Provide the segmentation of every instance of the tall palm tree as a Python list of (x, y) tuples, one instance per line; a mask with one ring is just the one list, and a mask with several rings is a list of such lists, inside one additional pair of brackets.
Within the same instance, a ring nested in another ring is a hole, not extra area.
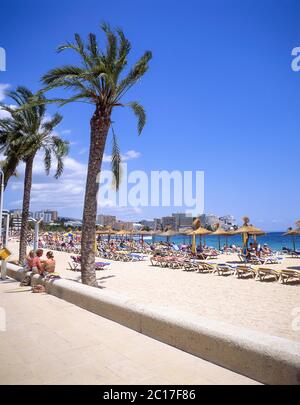
[[(95, 34), (90, 33), (86, 44), (79, 35), (75, 33), (75, 41), (60, 46), (57, 51), (72, 50), (79, 56), (81, 61), (80, 65), (67, 65), (51, 70), (41, 78), (46, 86), (45, 91), (56, 88), (63, 88), (73, 91), (73, 95), (66, 99), (55, 99), (61, 105), (77, 101), (87, 102), (94, 106), (94, 112), (90, 121), (90, 142), (89, 159), (84, 203), (81, 250), (82, 258), (82, 282), (92, 286), (97, 286), (95, 270), (95, 254), (94, 250), (95, 238), (95, 230), (97, 207), (97, 196), (99, 185), (97, 179), (100, 171), (107, 137), (111, 124), (111, 117), (114, 107), (130, 106), (138, 119), (138, 133), (142, 132), (146, 119), (144, 108), (137, 101), (124, 103), (121, 101), (130, 88), (141, 79), (148, 69), (148, 64), (153, 55), (148, 50), (129, 71), (126, 75), (123, 75), (131, 45), (120, 28), (113, 32), (107, 24), (102, 24), (102, 29), (106, 36), (106, 50), (102, 51), (98, 45)], [(118, 168), (119, 158), (117, 153), (113, 161), (113, 168), (116, 175), (115, 184), (118, 188), (119, 176)]]
[[(40, 94), (34, 94), (28, 89), (24, 87), (19, 87), (15, 90), (7, 94), (16, 104), (18, 108), (12, 108), (8, 106), (2, 105), (2, 109), (6, 110), (10, 115), (10, 117), (0, 121), (0, 150), (6, 157), (6, 167), (10, 169), (12, 173), (15, 172), (16, 168), (21, 161), (25, 163), (24, 189), (20, 238), (19, 261), (23, 263), (26, 253), (26, 242), (28, 227), (29, 211), (32, 182), (33, 163), (36, 156), (39, 151), (44, 152), (44, 161), (46, 173), (49, 174), (53, 155), (57, 161), (55, 177), (57, 178), (63, 173), (63, 158), (68, 154), (68, 142), (64, 141), (57, 135), (53, 134), (53, 130), (62, 121), (62, 115), (56, 114), (50, 119), (46, 119), (45, 97)], [(36, 106), (30, 104), (33, 99), (38, 101)]]

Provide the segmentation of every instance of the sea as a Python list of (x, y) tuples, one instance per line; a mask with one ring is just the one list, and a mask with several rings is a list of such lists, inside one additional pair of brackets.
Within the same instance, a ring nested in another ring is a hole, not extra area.
[[(261, 236), (257, 236), (257, 242), (262, 245), (266, 243), (272, 250), (281, 251), (283, 247), (285, 247), (293, 249), (293, 240), (291, 236), (283, 236), (283, 232), (271, 232)], [(202, 242), (211, 247), (218, 248), (219, 245), (218, 236), (212, 236), (208, 235), (202, 238)], [(175, 236), (170, 238), (170, 242), (180, 245), (181, 244), (191, 244), (191, 237), (187, 236)], [(233, 235), (226, 238), (228, 246), (232, 245), (241, 246), (242, 244), (242, 235)], [(300, 249), (300, 236), (294, 237), (296, 249)], [(155, 236), (154, 239), (155, 242), (162, 241), (166, 241), (166, 237)], [(225, 243), (225, 237), (221, 236), (220, 241), (221, 249)], [(152, 237), (145, 237), (144, 240), (148, 242), (151, 242)], [(197, 244), (200, 244), (200, 239), (201, 238), (197, 237)], [(252, 239), (250, 238), (249, 243)]]

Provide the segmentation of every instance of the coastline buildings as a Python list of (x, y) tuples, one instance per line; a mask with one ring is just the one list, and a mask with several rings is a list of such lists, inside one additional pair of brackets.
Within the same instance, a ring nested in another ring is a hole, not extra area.
[[(10, 227), (15, 230), (17, 230), (17, 231), (21, 229), (22, 214), (22, 210), (20, 209), (13, 209), (9, 211), (10, 217)], [(29, 212), (29, 216), (31, 216), (34, 214), (31, 212)]]
[(223, 229), (228, 230), (235, 228), (237, 228), (237, 223), (235, 218), (231, 215), (226, 215), (219, 218), (220, 222), (220, 226), (221, 225)]
[(141, 223), (140, 224), (143, 226), (141, 227), (148, 228), (151, 230), (154, 230), (155, 228), (155, 221), (153, 220), (143, 220), (139, 222)]
[(58, 212), (56, 211), (48, 210), (44, 210), (42, 211), (36, 211), (34, 214), (34, 219), (38, 220), (41, 219), (42, 219), (44, 223), (48, 224), (52, 222), (56, 222), (58, 219)]
[[(144, 219), (137, 222), (120, 220), (114, 215), (106, 215), (98, 214), (96, 224), (103, 227), (109, 227), (116, 230), (129, 230), (127, 231), (138, 230), (144, 228), (157, 231), (164, 231), (168, 229), (179, 231), (192, 227), (194, 218), (191, 214), (179, 212), (177, 212), (170, 215), (152, 219)], [(63, 224), (67, 227), (82, 227), (82, 221), (78, 219), (69, 217), (58, 217), (58, 212), (54, 210), (46, 209), (34, 212), (35, 213), (30, 212), (29, 216), (37, 220), (42, 219), (45, 224), (50, 225), (56, 225)], [(237, 223), (234, 217), (228, 214), (220, 217), (214, 214), (209, 213), (200, 215), (199, 218), (202, 226), (209, 229), (218, 224), (225, 230), (237, 229)], [(13, 229), (20, 229), (21, 224), (22, 210), (20, 209), (13, 209), (9, 211), (11, 219), (10, 224)]]
[(154, 218), (154, 229), (155, 231), (159, 231), (162, 230), (162, 223), (161, 218)]
[(97, 219), (96, 224), (102, 226), (107, 227), (111, 227), (112, 229), (117, 221), (116, 216), (108, 215), (97, 215)]
[(229, 230), (237, 227), (237, 223), (235, 218), (231, 215), (226, 215), (219, 217), (217, 215), (213, 214), (203, 214), (199, 216), (199, 217), (201, 224), (201, 226), (208, 228), (209, 228), (217, 224), (221, 224), (219, 225), (225, 230)]
[(166, 217), (162, 217), (161, 220), (162, 230), (163, 230), (169, 229), (176, 230), (176, 218), (172, 216), (164, 216)]
[(209, 227), (210, 227), (218, 223), (219, 223), (219, 218), (217, 215), (213, 214), (203, 214), (199, 216), (199, 219), (201, 223), (201, 226), (206, 228)]
[(69, 220), (65, 222), (64, 221), (64, 225), (65, 227), (76, 228), (80, 228), (82, 225), (82, 221), (76, 220)]
[(182, 228), (189, 228), (192, 226), (193, 222), (193, 218), (191, 214), (181, 213), (173, 213), (172, 216), (175, 220), (175, 230), (179, 230)]
[(133, 222), (129, 222), (118, 220), (117, 220), (114, 224), (113, 228), (118, 231), (122, 230), (131, 231), (133, 230)]

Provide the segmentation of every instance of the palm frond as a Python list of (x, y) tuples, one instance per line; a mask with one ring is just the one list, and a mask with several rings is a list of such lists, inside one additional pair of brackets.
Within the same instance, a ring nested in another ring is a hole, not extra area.
[[(129, 71), (126, 76), (122, 74), (127, 64), (127, 58), (131, 48), (131, 44), (121, 29), (112, 30), (108, 24), (103, 23), (101, 27), (105, 34), (106, 38), (106, 47), (103, 52), (99, 45), (95, 34), (90, 33), (86, 42), (83, 41), (79, 34), (75, 34), (75, 41), (65, 43), (58, 48), (59, 52), (69, 49), (74, 51), (80, 55), (81, 61), (80, 65), (67, 65), (57, 68), (52, 69), (42, 77), (42, 81), (45, 85), (44, 92), (57, 88), (63, 88), (69, 90), (74, 93), (68, 98), (57, 100), (61, 106), (71, 102), (86, 102), (94, 104), (99, 115), (99, 119), (101, 119), (100, 115), (104, 112), (110, 114), (115, 107), (124, 106), (121, 100), (134, 84), (138, 82), (147, 71), (153, 54), (149, 51), (145, 52), (142, 56)], [(131, 103), (131, 107), (138, 118), (138, 131), (141, 132), (145, 124), (146, 115), (144, 110), (138, 103)]]
[(42, 124), (42, 128), (46, 131), (49, 132), (53, 131), (54, 128), (61, 122), (63, 118), (61, 114), (56, 113), (51, 119), (47, 121)]
[(119, 146), (117, 138), (115, 133), (114, 132), (113, 127), (112, 129), (113, 134), (112, 143), (111, 166), (111, 168), (113, 175), (113, 186), (118, 190), (120, 185), (121, 179), (121, 155)]
[(116, 101), (120, 100), (129, 89), (146, 73), (149, 67), (148, 64), (152, 57), (152, 53), (150, 51), (146, 51), (145, 53), (130, 71), (126, 77), (120, 82), (116, 89), (117, 96), (116, 97)]
[[(61, 114), (55, 114), (51, 119), (45, 120), (46, 114), (46, 104), (49, 102), (41, 92), (34, 94), (29, 90), (23, 87), (18, 87), (15, 91), (11, 92), (12, 98), (17, 104), (19, 108), (13, 109), (5, 108), (11, 112), (11, 117), (0, 120), (0, 150), (4, 155), (8, 163), (7, 168), (8, 177), (12, 175), (18, 164), (22, 161), (27, 162), (30, 158), (32, 159), (41, 148), (45, 151), (44, 160), (46, 173), (49, 173), (51, 166), (51, 157), (53, 152), (57, 158), (62, 159), (68, 152), (68, 148), (60, 146), (60, 142), (64, 142), (57, 136), (50, 136), (56, 126), (61, 122), (62, 118)], [(61, 160), (58, 165), (57, 176), (61, 175), (63, 168)]]
[(57, 165), (56, 169), (55, 178), (59, 178), (62, 175), (64, 167), (64, 161), (63, 163), (64, 158), (68, 155), (69, 151), (69, 142), (65, 141), (60, 138), (56, 136), (52, 136), (53, 147), (52, 148), (54, 154), (57, 161)]
[(50, 148), (49, 147), (45, 147), (44, 152), (45, 152), (44, 157), (44, 163), (46, 174), (49, 175), (51, 167), (52, 159), (52, 152)]
[(137, 102), (131, 102), (126, 105), (129, 105), (131, 107), (138, 120), (138, 133), (141, 134), (146, 122), (146, 114), (144, 109), (142, 105), (141, 105)]

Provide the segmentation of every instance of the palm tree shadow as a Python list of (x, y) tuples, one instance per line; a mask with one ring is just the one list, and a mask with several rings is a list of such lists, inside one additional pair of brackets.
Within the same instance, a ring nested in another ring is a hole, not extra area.
[[(81, 279), (81, 277), (76, 278), (78, 279), (66, 278), (64, 279), (67, 280), (77, 283), (82, 284)], [(98, 287), (96, 288), (102, 289), (107, 288), (101, 285), (98, 285)], [(108, 276), (111, 277), (115, 277), (113, 276)], [(96, 280), (99, 281), (99, 279)]]

